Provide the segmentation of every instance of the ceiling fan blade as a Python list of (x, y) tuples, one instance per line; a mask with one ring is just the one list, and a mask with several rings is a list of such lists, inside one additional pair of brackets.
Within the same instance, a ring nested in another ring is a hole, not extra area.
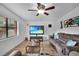
[(38, 13), (35, 15), (38, 16), (40, 14)]
[(47, 11), (48, 10), (55, 9), (55, 6), (52, 6), (45, 9)]
[(40, 4), (42, 3), (37, 3), (38, 6), (42, 5)]
[(46, 12), (44, 12), (45, 15), (50, 15)]
[(36, 11), (38, 10), (28, 9), (28, 11)]

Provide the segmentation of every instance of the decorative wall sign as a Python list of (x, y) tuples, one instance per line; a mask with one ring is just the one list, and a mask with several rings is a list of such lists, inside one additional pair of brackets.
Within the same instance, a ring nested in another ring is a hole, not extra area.
[(79, 16), (77, 16), (72, 18), (71, 18), (64, 21), (64, 25), (65, 29), (67, 27), (75, 27), (79, 26)]

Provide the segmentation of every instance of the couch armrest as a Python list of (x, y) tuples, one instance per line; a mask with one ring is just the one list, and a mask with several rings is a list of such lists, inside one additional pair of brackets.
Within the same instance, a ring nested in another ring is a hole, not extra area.
[(79, 56), (79, 52), (73, 51), (72, 50), (69, 54), (69, 56)]
[(9, 56), (21, 56), (22, 54), (19, 50), (15, 50), (8, 55)]

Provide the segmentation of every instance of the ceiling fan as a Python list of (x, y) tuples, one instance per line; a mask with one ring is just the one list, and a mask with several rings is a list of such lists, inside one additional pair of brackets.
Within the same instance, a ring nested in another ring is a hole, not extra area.
[(28, 9), (28, 11), (37, 11), (36, 17), (37, 16), (42, 13), (46, 15), (49, 15), (49, 13), (45, 12), (52, 9), (55, 9), (55, 6), (53, 6), (46, 8), (46, 6), (40, 3), (37, 3), (37, 10), (35, 9)]

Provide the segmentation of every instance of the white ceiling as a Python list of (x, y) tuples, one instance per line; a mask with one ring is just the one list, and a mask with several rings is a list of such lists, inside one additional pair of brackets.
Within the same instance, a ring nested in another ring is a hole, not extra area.
[(32, 21), (36, 20), (34, 21), (39, 20), (49, 20), (56, 21), (57, 20), (66, 14), (74, 9), (79, 6), (79, 4), (77, 3), (44, 3), (46, 6), (47, 7), (54, 5), (56, 8), (52, 10), (50, 10), (47, 12), (51, 15), (47, 16), (42, 14), (43, 15), (36, 16), (36, 12), (34, 11), (28, 11), (28, 9), (31, 9), (36, 7), (38, 5), (35, 3), (6, 3), (2, 4), (4, 5), (13, 12), (17, 14), (19, 16), (26, 20), (34, 20)]

